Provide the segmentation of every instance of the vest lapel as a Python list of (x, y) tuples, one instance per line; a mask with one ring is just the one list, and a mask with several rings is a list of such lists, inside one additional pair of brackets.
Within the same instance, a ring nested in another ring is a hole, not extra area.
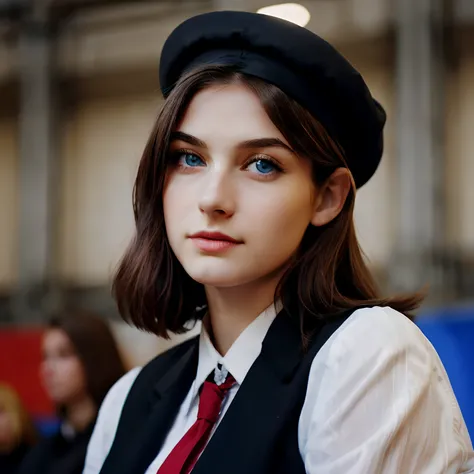
[[(122, 419), (114, 443), (101, 471), (101, 474), (119, 474), (144, 473), (157, 455), (185, 397), (191, 386), (196, 374), (198, 358), (198, 343), (197, 339), (171, 368), (156, 383), (152, 373), (144, 378), (144, 384), (132, 388), (126, 403), (130, 406), (123, 414), (128, 416)], [(151, 393), (148, 402), (142, 399), (143, 393)]]
[(268, 472), (268, 468), (271, 464), (272, 451), (278, 444), (278, 438), (281, 433), (281, 424), (286, 424), (296, 416), (296, 426), (298, 421), (299, 412), (293, 416), (287, 412), (292, 403), (288, 404), (288, 397), (297, 396), (290, 383), (303, 355), (301, 349), (301, 338), (297, 324), (285, 312), (281, 312), (271, 326), (262, 346), (261, 353), (249, 371), (226, 414), (193, 470), (193, 474), (210, 474), (224, 471), (228, 474), (254, 474)]

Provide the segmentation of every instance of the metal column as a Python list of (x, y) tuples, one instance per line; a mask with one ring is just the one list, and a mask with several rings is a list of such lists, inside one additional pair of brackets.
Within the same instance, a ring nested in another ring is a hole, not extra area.
[(413, 291), (426, 283), (430, 283), (431, 293), (441, 297), (446, 283), (442, 259), (445, 233), (444, 210), (444, 119), (443, 104), (444, 100), (443, 77), (444, 67), (443, 44), (443, 0), (397, 0), (397, 49), (396, 72), (398, 105), (397, 141), (398, 217), (396, 225), (397, 245), (390, 271), (390, 277), (393, 289), (404, 291)]
[(20, 122), (20, 148), (19, 181), (20, 202), (19, 217), (19, 290), (13, 305), (14, 316), (17, 321), (32, 322), (41, 318), (44, 312), (44, 297), (52, 280), (53, 261), (54, 211), (54, 191), (57, 181), (55, 177), (56, 168), (55, 91), (53, 91), (53, 43), (47, 16), (47, 1), (37, 0), (31, 3), (31, 8), (24, 20), (19, 42), (21, 98), (19, 124)]

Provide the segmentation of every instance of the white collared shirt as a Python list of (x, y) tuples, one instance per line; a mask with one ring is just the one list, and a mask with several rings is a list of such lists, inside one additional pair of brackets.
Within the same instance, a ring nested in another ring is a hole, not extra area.
[[(299, 448), (307, 474), (441, 474), (474, 473), (474, 455), (470, 439), (447, 375), (435, 350), (417, 327), (404, 316), (390, 308), (375, 307), (356, 310), (330, 338), (314, 358), (309, 375), (306, 397), (300, 416), (298, 428)], [(227, 395), (216, 427), (222, 419), (250, 368), (260, 353), (263, 340), (276, 315), (273, 304), (244, 330), (224, 357), (217, 353), (203, 325), (200, 336), (197, 375), (157, 456), (145, 474), (155, 474), (173, 448), (196, 420), (199, 400), (198, 392), (207, 377), (220, 362), (237, 381)], [(88, 448), (84, 474), (98, 474), (113, 442), (123, 404), (140, 368), (136, 368), (120, 379), (109, 392), (100, 410), (97, 423)]]

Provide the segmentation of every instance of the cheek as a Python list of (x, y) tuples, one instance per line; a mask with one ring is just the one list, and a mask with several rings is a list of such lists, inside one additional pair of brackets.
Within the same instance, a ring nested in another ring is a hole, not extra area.
[(247, 204), (248, 210), (248, 214), (252, 215), (252, 221), (254, 224), (254, 229), (260, 233), (269, 234), (270, 237), (281, 239), (291, 238), (302, 235), (310, 222), (312, 217), (312, 197), (310, 192), (300, 187), (292, 187), (281, 191), (272, 195), (258, 197)]
[(66, 362), (63, 368), (63, 374), (69, 381), (72, 384), (70, 385), (81, 386), (84, 384), (84, 379), (85, 377), (83, 368), (81, 362), (76, 358), (72, 358)]
[(176, 176), (168, 179), (163, 192), (163, 212), (166, 230), (170, 243), (173, 247), (173, 238), (177, 233), (177, 237), (182, 231), (182, 225), (185, 219), (196, 212), (197, 206), (195, 196), (195, 191), (188, 181), (188, 185), (183, 185), (182, 180), (180, 176)]
[(180, 193), (180, 188), (179, 184), (175, 178), (171, 177), (167, 178), (165, 186), (163, 192), (163, 210), (165, 221), (166, 227), (172, 227), (174, 222), (176, 218), (179, 213), (186, 196)]
[(62, 358), (50, 364), (45, 364), (42, 373), (45, 380), (52, 383), (56, 386), (58, 385), (64, 387), (73, 387), (77, 388), (85, 385), (85, 377), (83, 368), (81, 362), (75, 357), (68, 357), (66, 358)]
[(61, 381), (56, 387), (58, 391), (56, 392), (57, 400), (55, 401), (62, 403), (67, 403), (79, 396), (83, 396), (87, 393), (87, 389), (85, 375), (82, 365), (78, 362), (73, 362), (71, 361), (63, 365), (61, 372)]
[(253, 206), (249, 206), (247, 215), (252, 215), (248, 222), (252, 227), (247, 227), (251, 241), (249, 239), (249, 249), (253, 255), (252, 260), (256, 262), (270, 262), (274, 265), (279, 266), (285, 263), (298, 249), (305, 232), (311, 222), (313, 205), (310, 194), (300, 189), (290, 189), (283, 195), (279, 195), (270, 200), (261, 198), (253, 203)]

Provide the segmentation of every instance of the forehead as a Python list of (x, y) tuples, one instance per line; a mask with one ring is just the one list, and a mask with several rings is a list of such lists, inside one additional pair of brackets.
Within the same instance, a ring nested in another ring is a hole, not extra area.
[(46, 331), (43, 338), (43, 344), (44, 348), (52, 349), (59, 348), (68, 348), (72, 347), (71, 341), (67, 335), (62, 329), (56, 328), (51, 328)]
[(225, 141), (230, 144), (255, 138), (270, 137), (277, 137), (287, 144), (286, 140), (267, 115), (258, 97), (245, 84), (213, 85), (201, 91), (194, 96), (188, 107), (182, 120), (177, 129), (201, 139), (207, 143), (211, 143), (216, 140)]

